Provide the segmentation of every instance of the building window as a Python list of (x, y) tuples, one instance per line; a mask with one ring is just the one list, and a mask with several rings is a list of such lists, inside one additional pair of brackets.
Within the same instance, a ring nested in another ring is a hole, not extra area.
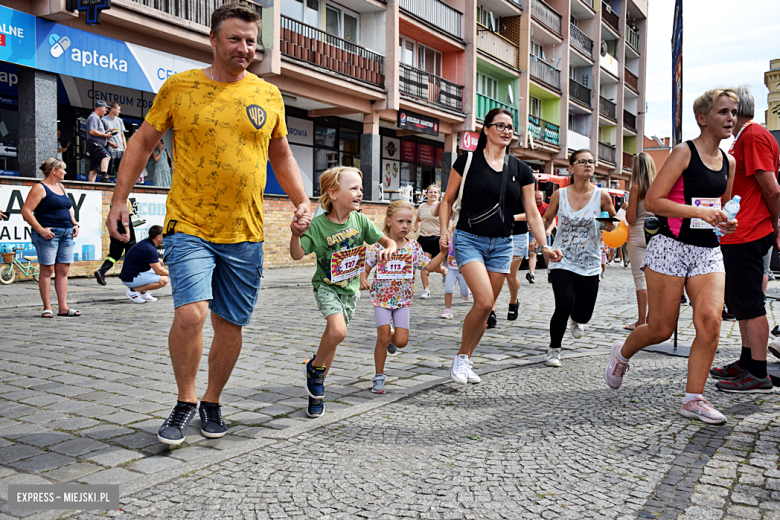
[(488, 10), (481, 6), (478, 6), (477, 13), (477, 19), (478, 23), (487, 28), (492, 32), (496, 32), (496, 21), (492, 13)]
[(542, 102), (540, 99), (530, 95), (530, 114), (535, 117), (540, 118), (542, 117)]
[(574, 115), (570, 113), (569, 115), (568, 113), (568, 129), (572, 131), (574, 131)]
[(407, 65), (437, 76), (442, 76), (442, 54), (438, 51), (418, 43), (402, 35), (399, 39), (400, 62)]
[(320, 4), (320, 0), (281, 0), (281, 14), (315, 27), (321, 28)]
[(539, 44), (533, 41), (531, 41), (531, 55), (543, 60), (544, 60), (544, 54), (542, 45)]
[(347, 10), (336, 8), (330, 5), (326, 5), (326, 32), (333, 34), (353, 43), (359, 44), (359, 18), (357, 14)]
[(477, 93), (493, 99), (498, 99), (498, 81), (495, 79), (480, 72), (477, 73)]

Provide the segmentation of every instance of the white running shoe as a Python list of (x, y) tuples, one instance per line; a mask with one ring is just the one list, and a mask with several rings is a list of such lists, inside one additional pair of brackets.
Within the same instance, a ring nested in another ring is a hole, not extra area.
[(769, 337), (768, 347), (768, 351), (772, 353), (776, 358), (780, 358), (780, 337), (776, 336), (772, 333)]
[(546, 357), (546, 365), (552, 367), (562, 367), (561, 358), (561, 353), (562, 349), (549, 348)]
[(451, 371), (451, 379), (457, 383), (466, 384), (468, 381), (469, 372), (470, 368), (468, 356), (464, 354), (459, 354), (454, 358)]
[(158, 300), (157, 298), (153, 296), (150, 292), (147, 291), (146, 293), (139, 293), (141, 297), (142, 298), (147, 302), (153, 302)]
[(629, 364), (620, 360), (620, 352), (624, 342), (617, 341), (612, 344), (610, 360), (605, 370), (605, 380), (609, 387), (613, 389), (617, 389), (621, 386), (624, 375), (629, 369)]
[(130, 298), (133, 302), (141, 304), (146, 303), (146, 301), (141, 295), (141, 294), (128, 288), (125, 294)]
[(441, 318), (448, 319), (452, 319), (453, 317), (452, 310), (450, 309), (445, 309), (445, 310), (441, 316)]
[(570, 318), (570, 328), (572, 336), (576, 339), (578, 339), (582, 337), (585, 331), (585, 324), (581, 324), (574, 321)]
[(467, 382), (473, 384), (481, 383), (481, 378), (474, 372), (472, 368), (474, 363), (468, 358), (468, 363), (467, 372), (468, 370)]
[(431, 298), (430, 297), (431, 295), (429, 289), (423, 289), (425, 290), (421, 293), (420, 298), (425, 299)]

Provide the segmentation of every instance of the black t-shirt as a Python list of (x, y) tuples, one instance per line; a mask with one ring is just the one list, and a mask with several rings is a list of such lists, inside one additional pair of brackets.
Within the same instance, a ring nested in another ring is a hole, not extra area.
[[(497, 171), (489, 166), (482, 151), (474, 152), (464, 188), (461, 209), (462, 214), (477, 215), (493, 207), (500, 199), (502, 171)], [(522, 208), (522, 187), (529, 184), (533, 184), (534, 180), (531, 168), (527, 165), (514, 157), (509, 156), (509, 176), (505, 195), (504, 226), (496, 229), (490, 234), (485, 236), (496, 237), (508, 237), (514, 234), (515, 222), (512, 215), (523, 211), (517, 211), (517, 207)], [(466, 165), (467, 153), (462, 153), (453, 164), (453, 169), (462, 175)], [(475, 233), (470, 227), (466, 218), (460, 218), (455, 228), (469, 233)]]
[[(514, 221), (513, 235), (518, 235), (527, 233), (529, 229), (528, 226), (527, 220), (525, 221)], [(513, 213), (515, 215), (525, 213), (524, 205), (521, 196), (518, 200), (517, 206)], [(524, 167), (531, 171), (530, 167), (526, 164), (520, 160), (521, 168)]]
[(121, 281), (132, 282), (137, 275), (143, 272), (151, 270), (151, 264), (159, 262), (158, 250), (150, 238), (148, 238), (139, 242), (130, 248), (130, 250), (126, 253), (122, 269), (119, 277)]

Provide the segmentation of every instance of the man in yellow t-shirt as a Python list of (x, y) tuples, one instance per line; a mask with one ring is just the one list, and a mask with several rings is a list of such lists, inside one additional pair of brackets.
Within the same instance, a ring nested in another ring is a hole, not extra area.
[[(221, 415), (219, 400), (242, 348), (242, 327), (249, 323), (259, 289), (263, 258), (263, 197), (268, 159), (272, 164), (279, 183), (296, 207), (290, 230), (300, 236), (308, 227), (312, 217), (310, 203), (287, 141), (282, 98), (277, 88), (245, 70), (253, 61), (259, 26), (259, 14), (245, 5), (234, 3), (223, 5), (213, 12), (210, 41), (215, 50), (213, 66), (172, 75), (160, 89), (144, 123), (131, 140), (121, 165), (107, 223), (111, 236), (127, 241), (129, 237), (117, 231), (117, 222), (128, 228), (129, 217), (125, 201), (151, 152), (168, 128), (173, 130), (175, 169), (168, 198), (164, 234), (164, 259), (169, 269), (176, 313), (169, 337), (169, 348), (178, 388), (178, 401), (171, 414), (158, 431), (158, 440), (169, 445), (181, 445), (196, 411), (200, 413), (202, 435), (211, 438), (223, 437), (228, 429)], [(214, 335), (209, 362), (209, 384), (198, 409), (195, 381), (202, 352), (202, 329), (210, 308)]]

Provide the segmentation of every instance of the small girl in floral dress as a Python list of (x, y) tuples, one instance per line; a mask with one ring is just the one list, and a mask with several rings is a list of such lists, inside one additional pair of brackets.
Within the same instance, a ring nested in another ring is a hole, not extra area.
[[(435, 272), (447, 256), (442, 252), (432, 259), (427, 257), (417, 241), (405, 238), (411, 229), (414, 207), (404, 200), (395, 200), (388, 206), (384, 230), (385, 234), (397, 243), (397, 251), (390, 261), (380, 265), (371, 285), (368, 281), (368, 275), (377, 264), (378, 253), (384, 248), (378, 243), (370, 247), (366, 254), (365, 270), (360, 276), (360, 289), (371, 291), (371, 302), (374, 307), (377, 330), (377, 340), (374, 354), (376, 369), (376, 374), (372, 381), (372, 392), (385, 394), (385, 378), (383, 374), (387, 353), (394, 354), (408, 343), (410, 317), (409, 308), (414, 292), (415, 269), (424, 269), (430, 273)], [(395, 331), (391, 327), (391, 321), (395, 326)]]

